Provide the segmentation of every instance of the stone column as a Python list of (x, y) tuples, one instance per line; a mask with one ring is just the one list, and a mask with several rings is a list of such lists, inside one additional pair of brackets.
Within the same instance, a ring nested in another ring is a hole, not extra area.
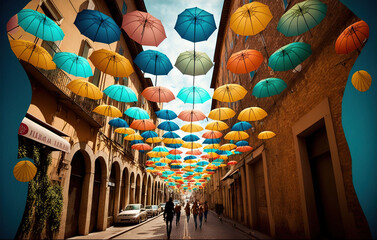
[(99, 231), (103, 231), (106, 230), (107, 226), (108, 210), (109, 192), (108, 181), (107, 176), (103, 176), (101, 180), (100, 193), (98, 211), (98, 217), (97, 228)]
[(115, 192), (114, 207), (113, 222), (117, 221), (116, 220), (116, 218), (119, 212), (120, 200), (120, 186), (121, 182), (120, 178), (116, 180), (115, 187)]
[(80, 207), (79, 220), (79, 228), (78, 233), (81, 235), (85, 235), (89, 234), (90, 219), (92, 202), (93, 187), (94, 181), (94, 172), (86, 172), (85, 175), (82, 188)]

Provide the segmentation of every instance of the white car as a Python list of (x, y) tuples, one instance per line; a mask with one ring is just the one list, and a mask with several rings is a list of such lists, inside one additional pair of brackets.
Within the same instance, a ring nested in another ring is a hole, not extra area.
[(147, 219), (147, 213), (142, 204), (129, 204), (124, 210), (119, 213), (116, 219), (116, 223), (139, 223)]

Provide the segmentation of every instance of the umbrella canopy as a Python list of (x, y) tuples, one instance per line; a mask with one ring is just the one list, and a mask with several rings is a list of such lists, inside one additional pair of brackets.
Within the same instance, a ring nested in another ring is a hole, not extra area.
[(125, 114), (132, 118), (137, 119), (150, 119), (150, 117), (147, 112), (143, 109), (138, 107), (129, 107), (125, 112)]
[(97, 99), (102, 99), (103, 95), (103, 94), (97, 86), (91, 83), (84, 79), (75, 79), (67, 84), (67, 88), (73, 92), (74, 93), (80, 96), (85, 97), (92, 99), (99, 100)]
[(226, 164), (229, 165), (236, 165), (237, 163), (237, 161), (230, 161)]
[(194, 142), (199, 140), (200, 138), (197, 136), (193, 134), (188, 134), (190, 135), (187, 135), (181, 139), (187, 142)]
[(122, 117), (122, 112), (117, 108), (111, 105), (100, 105), (98, 106), (91, 111), (97, 113), (99, 113), (98, 114), (111, 117)]
[(175, 123), (170, 121), (163, 121), (165, 122), (161, 122), (157, 127), (159, 129), (166, 131), (174, 131), (179, 130), (179, 126)]
[(177, 96), (177, 97), (185, 103), (203, 103), (211, 99), (211, 97), (208, 92), (204, 89), (200, 87), (194, 86), (190, 87), (185, 87), (181, 89)]
[(89, 58), (96, 68), (97, 68), (103, 72), (110, 75), (114, 77), (127, 77), (134, 72), (134, 70), (129, 60), (127, 59), (123, 56), (115, 52), (104, 49), (100, 49), (93, 52)]
[(183, 152), (179, 150), (175, 149), (171, 150), (170, 149), (169, 154), (179, 155), (177, 154), (182, 154)]
[(207, 117), (199, 110), (191, 109), (193, 110), (185, 110), (181, 112), (177, 117), (184, 121), (191, 122), (200, 121), (205, 119)]
[(180, 137), (177, 133), (171, 132), (168, 132), (164, 133), (162, 137), (165, 138), (180, 138)]
[(134, 64), (135, 62), (139, 68), (144, 72), (149, 73), (155, 75), (166, 75), (171, 71), (173, 67), (168, 57), (164, 54), (158, 51), (154, 50), (147, 50), (139, 53), (134, 60)]
[(162, 146), (158, 146), (154, 147), (152, 151), (157, 152), (164, 152), (168, 153), (168, 149)]
[(302, 42), (295, 42), (284, 46), (276, 51), (270, 56), (268, 65), (275, 71), (285, 71), (296, 68), (297, 66), (309, 57), (312, 53), (311, 47), (309, 44)]
[(347, 54), (355, 50), (359, 50), (360, 52), (360, 49), (365, 42), (369, 37), (369, 27), (367, 23), (363, 21), (359, 21), (351, 25), (344, 30), (339, 36), (335, 44), (335, 49), (337, 54)]
[(166, 147), (172, 148), (176, 149), (182, 147), (182, 144), (165, 144)]
[(218, 144), (212, 144), (205, 146), (204, 149), (217, 149), (221, 146)]
[(236, 113), (231, 109), (230, 108), (222, 107), (221, 108), (217, 108), (212, 110), (209, 114), (208, 117), (214, 120), (224, 120), (229, 119), (235, 116)]
[(148, 143), (154, 143), (152, 144), (156, 143), (159, 143), (163, 140), (159, 137), (155, 137), (151, 138), (147, 138), (145, 141)]
[(15, 34), (18, 30), (18, 18), (17, 14), (11, 17), (7, 23), (6, 28), (7, 33), (10, 34)]
[(246, 141), (242, 140), (243, 141), (238, 141), (235, 145), (238, 147), (243, 146), (247, 146), (250, 144)]
[(245, 131), (253, 127), (252, 126), (250, 123), (243, 121), (241, 122), (239, 122), (233, 125), (234, 126), (230, 129), (233, 131)]
[(249, 138), (249, 136), (246, 132), (242, 131), (232, 131), (228, 133), (224, 136), (224, 139), (229, 140), (241, 140)]
[[(145, 139), (156, 137), (158, 137), (158, 134), (156, 132), (152, 131), (146, 131), (142, 133), (141, 136)], [(136, 120), (134, 121), (138, 121), (140, 120)]]
[(212, 98), (222, 102), (234, 102), (240, 100), (244, 98), (247, 92), (247, 90), (240, 85), (236, 84), (226, 84), (224, 85), (219, 87), (215, 90)]
[(213, 64), (212, 60), (210, 59), (206, 53), (202, 52), (195, 51), (195, 55), (194, 56), (194, 51), (186, 51), (182, 53), (178, 56), (178, 57), (175, 64), (175, 67), (183, 73), (181, 74), (189, 75), (193, 76), (204, 75), (212, 68)]
[(238, 120), (243, 121), (257, 121), (262, 119), (266, 117), (267, 115), (267, 114), (262, 108), (256, 107), (250, 107), (241, 111), (239, 115), (238, 116)]
[(264, 140), (269, 139), (277, 135), (273, 132), (271, 131), (264, 131), (258, 134), (258, 138)]
[(359, 70), (361, 71), (356, 71), (352, 76), (351, 82), (352, 80), (352, 85), (359, 91), (363, 92), (367, 91), (370, 87), (372, 82), (372, 78), (370, 74), (367, 72), (363, 70)]
[(65, 35), (61, 28), (51, 19), (46, 16), (46, 15), (31, 9), (24, 9), (17, 13), (18, 21), (18, 25), (22, 27), (22, 29), (31, 34), (46, 41), (62, 41)]
[(239, 8), (231, 15), (230, 22), (230, 28), (237, 34), (245, 36), (251, 35), (255, 35), (264, 30), (273, 17), (270, 11), (268, 6), (263, 4), (259, 2), (253, 2), (246, 4)]
[(132, 129), (127, 127), (119, 127), (121, 128), (116, 128), (114, 131), (114, 132), (122, 134), (126, 134), (128, 135), (133, 134), (136, 132)]
[(126, 14), (123, 17), (122, 27), (129, 37), (135, 41), (142, 45), (151, 46), (157, 46), (166, 38), (166, 34), (163, 26), (160, 20), (156, 18), (150, 14), (146, 12), (137, 11), (133, 11)]
[(29, 63), (36, 67), (41, 68), (47, 70), (51, 70), (56, 68), (56, 64), (52, 61), (52, 58), (50, 54), (43, 48), (29, 41), (21, 40), (10, 40), (10, 45), (12, 50), (18, 59), (20, 59)]
[(130, 141), (137, 140), (142, 140), (143, 138), (140, 134), (136, 133), (132, 134), (131, 134), (124, 137), (124, 140)]
[(188, 123), (190, 124), (186, 124), (181, 127), (181, 130), (185, 132), (189, 132), (191, 133), (195, 132), (199, 132), (203, 130), (203, 129), (200, 125), (193, 123)]
[(74, 23), (79, 30), (81, 34), (82, 34), (91, 39), (92, 41), (105, 43), (108, 44), (112, 43), (116, 41), (119, 41), (121, 32), (118, 26), (113, 19), (106, 15), (98, 11), (86, 9), (78, 13)]
[(119, 128), (120, 127), (128, 128), (129, 127), (127, 122), (124, 119), (120, 118), (115, 118), (111, 120), (107, 123), (111, 126)]
[(224, 144), (220, 146), (219, 149), (219, 150), (226, 151), (230, 151), (237, 148), (238, 147), (234, 144)]
[(244, 152), (251, 151), (253, 148), (250, 146), (239, 146), (241, 147), (237, 147), (236, 150), (236, 151), (240, 152)]
[(267, 97), (269, 97), (280, 94), (287, 86), (287, 85), (282, 79), (276, 78), (268, 78), (258, 82), (254, 87), (252, 93), (252, 95), (258, 98)]
[(166, 120), (172, 120), (178, 117), (177, 116), (172, 110), (164, 110), (166, 109), (155, 112), (158, 118), (160, 118)]
[(228, 156), (232, 155), (232, 152), (231, 151), (223, 150), (217, 150), (215, 153), (222, 156)]
[(199, 150), (195, 149), (196, 150), (191, 150), (186, 152), (186, 154), (191, 155), (200, 155), (203, 153)]
[(141, 140), (131, 140), (130, 143), (131, 146), (135, 144), (141, 143), (145, 143)]
[[(149, 119), (137, 119), (139, 120), (135, 120), (131, 123), (130, 127), (134, 129), (145, 131), (146, 130), (154, 130), (156, 127), (154, 123)], [(143, 137), (146, 138), (151, 138), (149, 137)], [(156, 137), (158, 136), (153, 136)]]
[(147, 151), (152, 150), (152, 147), (150, 145), (143, 143), (137, 143), (139, 144), (135, 144), (131, 146), (131, 148), (136, 150), (143, 151)]
[(35, 177), (37, 170), (37, 169), (34, 164), (30, 161), (26, 160), (22, 161), (21, 161), (16, 164), (13, 170), (14, 177), (19, 181), (22, 182), (27, 182), (31, 180)]
[(239, 74), (243, 74), (251, 72), (257, 70), (262, 63), (264, 58), (263, 57), (263, 56), (259, 51), (255, 50), (243, 50), (236, 53), (232, 54), (227, 63), (227, 69), (234, 73)]
[(73, 53), (67, 52), (59, 52), (54, 54), (53, 60), (58, 68), (59, 68), (65, 71), (70, 74), (75, 76), (87, 78), (88, 77), (93, 76), (93, 74), (90, 66), (88, 61), (84, 58)]
[(203, 144), (217, 144), (221, 142), (221, 139), (205, 139), (203, 142)]
[(168, 158), (170, 160), (178, 160), (182, 158), (180, 155), (174, 155), (170, 154), (165, 157)]
[(190, 155), (192, 156), (187, 156), (183, 159), (186, 160), (190, 160), (197, 159), (197, 157), (195, 156)]
[(221, 121), (217, 121), (219, 120), (211, 122), (206, 125), (205, 129), (209, 130), (220, 131), (228, 129), (229, 127), (225, 122)]
[(215, 131), (209, 131), (205, 132), (202, 136), (204, 138), (214, 139), (222, 137), (223, 134), (221, 132)]
[(184, 148), (191, 149), (197, 149), (202, 147), (203, 146), (199, 143), (193, 142), (186, 142), (182, 144), (183, 149)]
[(185, 142), (181, 139), (179, 138), (178, 138), (164, 138), (163, 141), (164, 143), (171, 144), (181, 144)]
[(169, 102), (175, 99), (175, 97), (172, 91), (165, 87), (159, 86), (155, 86), (153, 87), (149, 87), (143, 90), (142, 95), (143, 96), (148, 100), (154, 102), (160, 102), (158, 103), (165, 102)]
[(196, 7), (192, 8), (186, 9), (181, 13), (179, 14), (174, 28), (182, 38), (190, 41), (195, 43), (196, 42), (204, 41), (208, 39), (212, 33), (216, 30), (216, 26), (214, 18), (212, 14), (205, 11), (199, 8)]
[(103, 91), (106, 95), (115, 100), (121, 102), (127, 102), (125, 103), (133, 102), (137, 102), (138, 100), (136, 95), (134, 91), (131, 89), (129, 87), (117, 84), (113, 84), (115, 85), (111, 85), (108, 87)]
[(201, 167), (206, 166), (210, 163), (208, 161), (203, 160), (201, 161), (200, 161), (196, 164), (199, 166), (203, 166)]
[(319, 0), (306, 0), (296, 4), (291, 8), (283, 14), (278, 23), (277, 29), (287, 37), (299, 35), (308, 31), (317, 25), (325, 18), (327, 10), (327, 6)]

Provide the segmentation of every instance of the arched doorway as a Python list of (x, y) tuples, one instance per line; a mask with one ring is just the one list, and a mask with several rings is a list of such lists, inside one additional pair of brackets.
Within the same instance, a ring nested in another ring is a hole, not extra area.
[(99, 212), (100, 197), (104, 194), (106, 182), (102, 180), (106, 179), (106, 166), (105, 162), (103, 158), (97, 158), (95, 161), (95, 166), (94, 181), (93, 185), (92, 202), (90, 221), (90, 223), (89, 232), (93, 232), (101, 230), (97, 228), (98, 224)]
[(130, 178), (130, 199), (129, 203), (135, 203), (135, 177), (133, 172), (132, 171)]
[(145, 173), (143, 177), (142, 187), (141, 200), (141, 204), (143, 204), (144, 208), (147, 202), (146, 200), (147, 184), (147, 176)]
[(141, 203), (140, 194), (141, 183), (140, 183), (141, 181), (139, 173), (136, 178), (136, 182), (135, 197), (135, 203)]
[(148, 205), (152, 204), (152, 192), (153, 186), (151, 181), (151, 177), (149, 175), (147, 185), (147, 198), (146, 202)]
[(129, 190), (128, 185), (129, 182), (128, 169), (125, 167), (122, 173), (121, 184), (121, 188), (120, 205), (120, 209), (125, 209), (125, 208), (128, 203), (129, 198), (128, 194)]
[(108, 212), (108, 227), (112, 225), (113, 225), (114, 220), (114, 216), (116, 216), (118, 212), (116, 212), (118, 208), (116, 207), (118, 202), (117, 201), (117, 194), (119, 194), (119, 187), (120, 171), (120, 167), (118, 163), (119, 162), (114, 162), (111, 166), (111, 170), (108, 183), (109, 191)]

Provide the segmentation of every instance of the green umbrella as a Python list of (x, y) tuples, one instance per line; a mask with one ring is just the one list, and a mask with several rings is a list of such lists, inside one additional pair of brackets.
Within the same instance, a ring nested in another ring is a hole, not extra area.
[(287, 37), (299, 35), (308, 31), (317, 25), (325, 18), (327, 10), (327, 5), (318, 0), (308, 0), (296, 4), (283, 15), (280, 19), (278, 23), (277, 29)]
[(257, 97), (258, 98), (266, 97), (270, 97), (281, 93), (287, 86), (287, 85), (282, 79), (276, 78), (269, 78), (262, 80), (255, 85), (252, 92), (252, 95)]
[(213, 64), (212, 60), (210, 59), (206, 53), (202, 52), (195, 51), (195, 57), (194, 55), (194, 51), (185, 51), (179, 55), (176, 61), (175, 66), (176, 67), (184, 74), (193, 76), (204, 75), (212, 68)]
[(275, 71), (286, 71), (294, 68), (301, 63), (306, 59), (312, 54), (311, 46), (309, 44), (302, 42), (296, 42), (292, 43), (282, 47), (272, 54), (269, 59), (269, 63), (268, 65)]

